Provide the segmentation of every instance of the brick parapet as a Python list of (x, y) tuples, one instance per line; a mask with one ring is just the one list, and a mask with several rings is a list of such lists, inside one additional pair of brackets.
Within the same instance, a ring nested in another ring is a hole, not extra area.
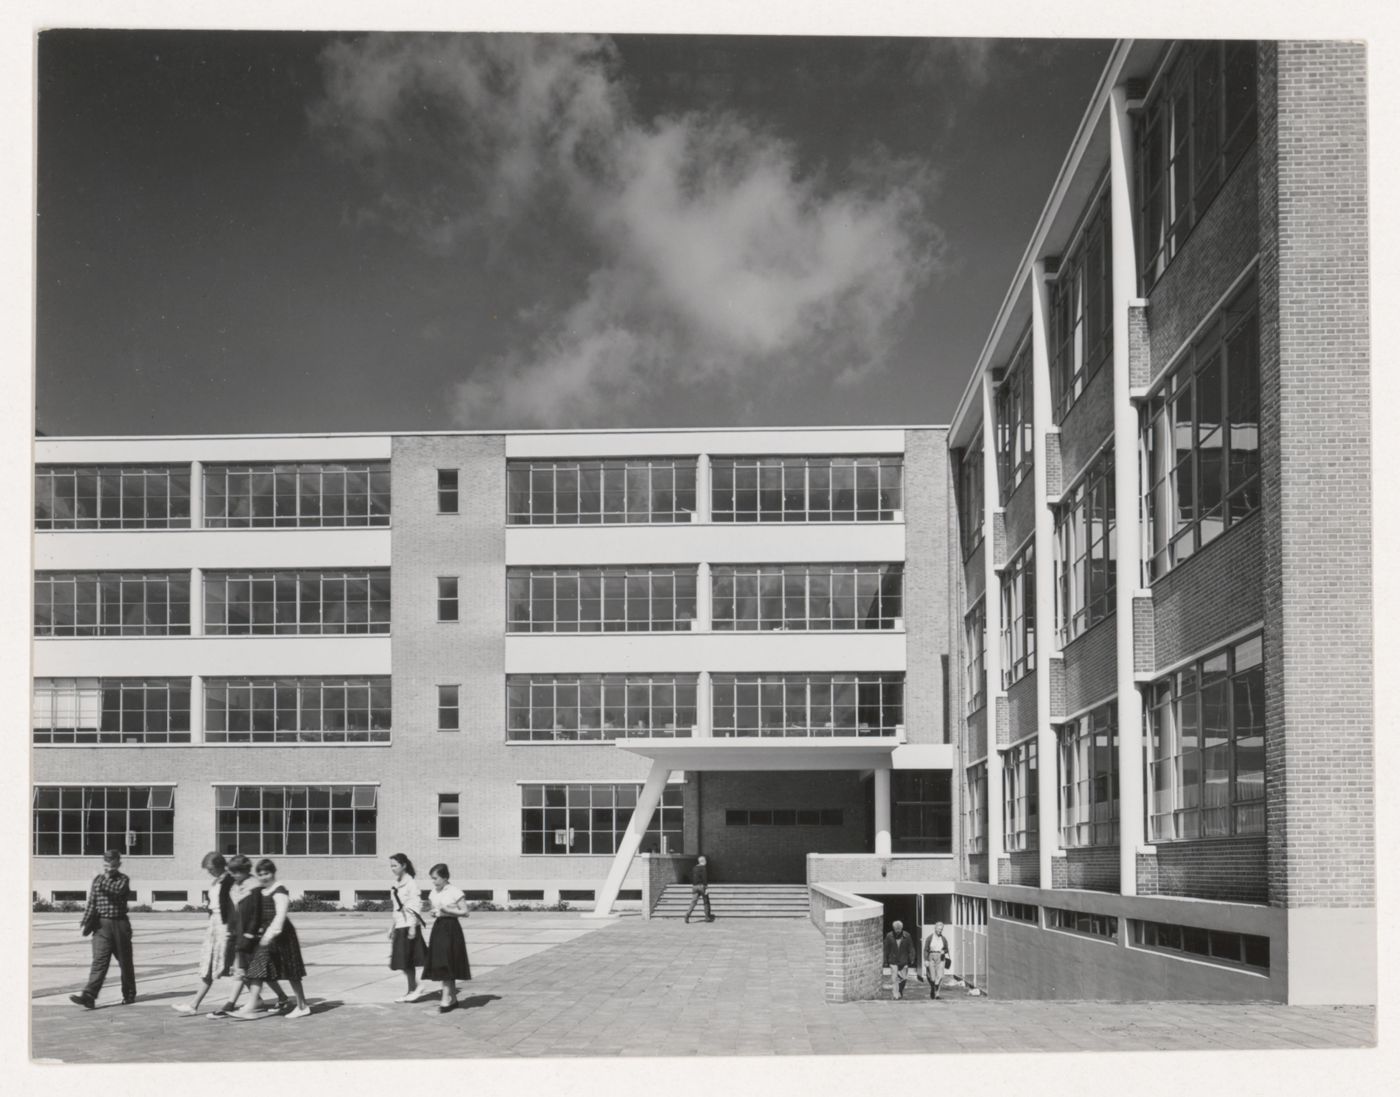
[(1115, 695), (1117, 691), (1116, 672), (1116, 613), (1100, 621), (1069, 643), (1063, 650), (1065, 689), (1065, 714), (1078, 713), (1086, 708), (1099, 704)]

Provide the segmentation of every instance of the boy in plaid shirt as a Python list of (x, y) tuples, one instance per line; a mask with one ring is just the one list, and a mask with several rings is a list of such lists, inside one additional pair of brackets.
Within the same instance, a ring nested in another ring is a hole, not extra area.
[(93, 879), (81, 925), (83, 935), (92, 934), (92, 961), (88, 984), (80, 994), (70, 995), (70, 1001), (87, 1009), (94, 1008), (113, 957), (117, 959), (121, 972), (122, 1004), (130, 1004), (136, 997), (136, 984), (132, 958), (132, 930), (128, 919), (127, 900), (130, 884), (129, 878), (120, 871), (121, 855), (118, 850), (109, 850), (103, 855), (104, 871)]

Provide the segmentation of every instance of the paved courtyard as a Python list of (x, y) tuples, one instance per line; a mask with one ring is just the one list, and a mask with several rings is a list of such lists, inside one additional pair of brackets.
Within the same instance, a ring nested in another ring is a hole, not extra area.
[(245, 1058), (251, 1045), (269, 1059), (510, 1058), (524, 1056), (661, 1056), (951, 1052), (1353, 1048), (1374, 1044), (1375, 1010), (1361, 1007), (1288, 1007), (1272, 1005), (1005, 1002), (959, 994), (933, 1003), (916, 983), (907, 999), (828, 1005), (822, 999), (823, 944), (817, 930), (802, 920), (735, 920), (693, 924), (631, 917), (597, 922), (570, 914), (482, 913), (464, 922), (475, 979), (464, 987), (462, 1008), (439, 1016), (433, 1000), (398, 1006), (403, 977), (387, 970), (386, 915), (294, 915), (305, 948), (312, 1016), (298, 1020), (273, 1017), (248, 1023), (178, 1015), (168, 1007), (190, 994), (202, 920), (188, 915), (134, 916), (139, 993), (135, 1005), (121, 1007), (115, 964), (96, 1011), (84, 1011), (66, 1000), (85, 980), (89, 951), (76, 929), (77, 915), (35, 915), (32, 975), (32, 1056), (48, 1062), (193, 1061)]

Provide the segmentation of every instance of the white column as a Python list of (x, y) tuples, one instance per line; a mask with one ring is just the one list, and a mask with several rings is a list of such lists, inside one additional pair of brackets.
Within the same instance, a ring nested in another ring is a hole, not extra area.
[(584, 917), (605, 917), (610, 915), (612, 907), (660, 799), (670, 773), (669, 769), (662, 761), (653, 761), (647, 777), (638, 797), (637, 803), (614, 858), (604, 885), (597, 897), (593, 911), (584, 913)]
[(196, 567), (191, 570), (189, 599), (190, 637), (198, 637), (204, 635), (203, 604), (203, 568)]
[(193, 461), (191, 467), (190, 494), (190, 517), (192, 529), (199, 529), (203, 527), (203, 512), (202, 477), (203, 463), (199, 461)]
[(1034, 263), (1030, 285), (1032, 312), (1032, 376), (1033, 474), (1035, 513), (1035, 576), (1036, 702), (1038, 755), (1039, 847), (1039, 883), (1042, 888), (1051, 887), (1053, 858), (1059, 854), (1057, 738), (1050, 719), (1051, 699), (1051, 663), (1059, 654), (1054, 608), (1054, 524), (1049, 502), (1046, 450), (1052, 414), (1050, 387), (1047, 286), (1043, 261)]
[(985, 673), (984, 694), (987, 699), (985, 714), (987, 726), (987, 818), (988, 884), (998, 883), (998, 859), (1004, 851), (1004, 835), (1002, 813), (1002, 759), (998, 750), (996, 718), (998, 698), (1002, 695), (1000, 578), (995, 567), (995, 516), (1001, 512), (995, 441), (996, 424), (994, 391), (991, 375), (987, 371), (982, 378), (982, 435), (984, 486), (983, 546), (985, 591), (984, 598), (986, 635), (984, 669)]
[(204, 676), (194, 674), (191, 678), (190, 693), (190, 724), (191, 744), (203, 744), (205, 740)]
[(711, 462), (708, 454), (700, 454), (697, 461), (695, 521), (707, 523), (711, 521)]
[(694, 733), (695, 737), (713, 738), (712, 693), (711, 672), (701, 670), (698, 675), (696, 699), (696, 727)]
[(712, 590), (711, 567), (708, 562), (699, 562), (697, 572), (696, 603), (696, 619), (693, 628), (707, 633), (712, 627)]
[(1140, 583), (1138, 414), (1130, 400), (1129, 335), (1129, 307), (1137, 302), (1137, 263), (1133, 227), (1132, 189), (1132, 129), (1126, 88), (1113, 88), (1110, 121), (1110, 192), (1112, 243), (1114, 457), (1115, 461), (1117, 722), (1119, 739), (1118, 764), (1120, 855), (1120, 890), (1123, 895), (1136, 895), (1136, 855), (1144, 840), (1143, 731), (1142, 708), (1135, 679), (1133, 600)]
[(875, 855), (889, 858), (892, 854), (891, 823), (891, 769), (882, 767), (874, 769), (874, 793)]

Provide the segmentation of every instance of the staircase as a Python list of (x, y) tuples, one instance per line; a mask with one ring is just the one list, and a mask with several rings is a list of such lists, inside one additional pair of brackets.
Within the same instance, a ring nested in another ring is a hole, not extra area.
[[(809, 918), (808, 890), (805, 884), (719, 884), (709, 885), (708, 892), (712, 911), (716, 918)], [(689, 884), (668, 884), (650, 915), (654, 918), (683, 918), (691, 903), (692, 890)], [(704, 919), (703, 899), (696, 907), (692, 919)]]

